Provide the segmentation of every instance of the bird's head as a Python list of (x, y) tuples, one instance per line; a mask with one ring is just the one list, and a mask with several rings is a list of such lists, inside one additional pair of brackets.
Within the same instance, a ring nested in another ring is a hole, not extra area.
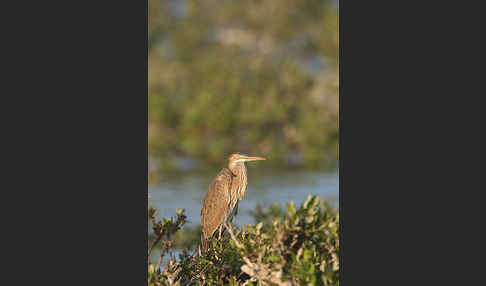
[(234, 165), (238, 163), (242, 163), (252, 161), (265, 160), (265, 158), (261, 157), (256, 157), (250, 156), (240, 153), (233, 153), (229, 158), (229, 164), (230, 166)]

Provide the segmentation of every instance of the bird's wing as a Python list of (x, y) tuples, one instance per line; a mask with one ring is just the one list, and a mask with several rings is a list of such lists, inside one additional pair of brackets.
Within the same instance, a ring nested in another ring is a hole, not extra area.
[(206, 194), (201, 212), (201, 222), (203, 237), (206, 239), (214, 234), (217, 229), (224, 221), (227, 215), (230, 198), (230, 191), (232, 178), (232, 174), (230, 170), (226, 168), (223, 168), (211, 184)]

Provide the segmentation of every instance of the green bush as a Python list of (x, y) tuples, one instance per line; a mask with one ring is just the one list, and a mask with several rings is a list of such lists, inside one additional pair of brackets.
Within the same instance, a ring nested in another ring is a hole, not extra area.
[[(203, 169), (224, 164), (228, 155), (237, 151), (252, 154), (264, 155), (271, 159), (265, 165), (280, 168), (287, 166), (314, 169), (336, 166), (338, 151), (338, 13), (330, 0), (220, 1), (185, 1), (185, 12), (178, 17), (171, 12), (176, 1), (149, 0), (148, 111), (149, 153), (156, 166), (150, 173), (151, 182), (156, 182), (161, 174), (182, 169), (180, 157), (196, 159)], [(323, 66), (317, 69), (310, 66)]]
[[(213, 239), (209, 242), (210, 248), (204, 253), (196, 250), (183, 249), (177, 261), (172, 254), (167, 262), (161, 267), (161, 258), (156, 264), (150, 263), (148, 271), (149, 286), (168, 285), (339, 285), (339, 216), (336, 209), (332, 208), (318, 197), (310, 196), (297, 210), (292, 202), (288, 203), (285, 213), (275, 205), (266, 210), (259, 208), (252, 214), (261, 221), (254, 225), (243, 226), (242, 230), (229, 225), (225, 234), (220, 240)], [(178, 211), (177, 218), (165, 219), (165, 223), (159, 224), (154, 220), (152, 224), (154, 232), (160, 234), (154, 237), (163, 237), (158, 241), (163, 244), (161, 257), (172, 252), (173, 239), (185, 221), (184, 211)], [(148, 217), (153, 220), (153, 211)]]

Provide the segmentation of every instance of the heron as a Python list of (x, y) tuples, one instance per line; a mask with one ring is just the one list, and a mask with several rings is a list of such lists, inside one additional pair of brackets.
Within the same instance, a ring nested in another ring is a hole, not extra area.
[(238, 152), (230, 155), (228, 159), (228, 168), (224, 167), (211, 183), (203, 201), (201, 212), (201, 238), (204, 252), (207, 248), (207, 240), (215, 234), (219, 228), (219, 237), (221, 237), (222, 228), (225, 223), (232, 221), (233, 217), (237, 215), (239, 202), (243, 197), (245, 193), (247, 185), (247, 172), (245, 162), (262, 160), (266, 159), (262, 157), (252, 157)]

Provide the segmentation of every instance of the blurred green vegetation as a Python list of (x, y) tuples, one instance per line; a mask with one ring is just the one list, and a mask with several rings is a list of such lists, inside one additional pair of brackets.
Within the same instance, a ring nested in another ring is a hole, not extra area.
[(336, 165), (338, 150), (338, 13), (332, 1), (310, 0), (241, 1), (221, 0), (193, 1), (175, 1), (149, 0), (149, 157), (154, 164), (150, 168), (151, 180), (156, 179), (159, 172), (180, 169), (178, 158), (194, 158), (204, 166), (220, 166), (225, 163), (228, 155), (235, 151), (268, 157), (265, 166), (295, 166), (309, 168), (322, 168)]
[[(157, 222), (154, 218), (154, 209), (149, 210), (149, 218), (152, 222), (153, 236), (161, 238), (158, 242), (162, 251), (156, 263), (150, 262), (148, 272), (148, 286), (176, 285), (339, 285), (340, 270), (339, 255), (339, 215), (337, 211), (318, 197), (309, 195), (306, 201), (296, 208), (292, 202), (287, 203), (285, 211), (278, 205), (273, 205), (267, 209), (257, 208), (253, 214), (254, 218), (260, 220), (254, 225), (246, 225), (240, 230), (228, 224), (229, 229), (220, 240), (214, 239), (209, 241), (210, 249), (200, 255), (191, 247), (184, 246), (177, 260), (172, 253), (178, 233), (182, 231), (185, 220), (184, 210), (177, 210), (177, 218), (164, 219)], [(162, 263), (163, 256), (169, 256), (167, 263)]]

